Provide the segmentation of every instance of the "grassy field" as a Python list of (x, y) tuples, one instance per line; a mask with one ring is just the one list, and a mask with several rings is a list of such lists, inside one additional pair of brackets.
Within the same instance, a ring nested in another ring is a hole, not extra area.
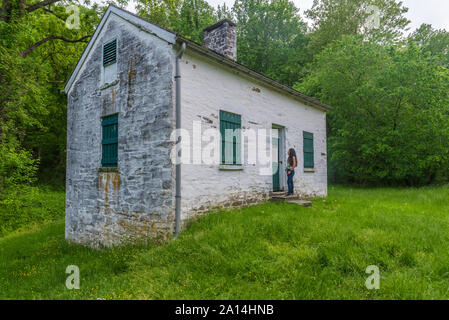
[(34, 226), (40, 226), (45, 223), (55, 222), (64, 218), (65, 202), (65, 194), (62, 187), (39, 186), (35, 187), (21, 186), (0, 193), (0, 237), (4, 236), (14, 231), (20, 230), (22, 228), (28, 230)]
[[(214, 213), (195, 222), (175, 241), (159, 247), (142, 247), (97, 251), (67, 244), (64, 240), (64, 221), (48, 222), (28, 230), (16, 231), (0, 238), (0, 299), (95, 299), (99, 298), (110, 299), (449, 299), (449, 187), (437, 187), (417, 189), (357, 189), (331, 186), (328, 199), (315, 200), (312, 208), (303, 208), (295, 205), (270, 203), (240, 210)], [(79, 265), (81, 276), (81, 289), (70, 291), (65, 286), (67, 265)], [(381, 275), (380, 290), (367, 290), (365, 286), (366, 268), (371, 265), (379, 266)], [(56, 193), (54, 207), (63, 210), (63, 192)], [(57, 212), (55, 219), (64, 213)]]

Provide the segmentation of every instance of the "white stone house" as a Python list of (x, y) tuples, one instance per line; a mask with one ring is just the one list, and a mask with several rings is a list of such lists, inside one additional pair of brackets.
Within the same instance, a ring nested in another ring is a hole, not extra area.
[[(176, 226), (199, 213), (215, 207), (239, 206), (268, 200), (272, 192), (286, 189), (285, 167), (288, 148), (294, 148), (298, 156), (298, 166), (294, 180), (296, 193), (301, 196), (323, 197), (327, 194), (326, 130), (326, 112), (330, 109), (327, 105), (283, 85), (236, 62), (237, 51), (235, 25), (227, 19), (205, 29), (204, 47), (173, 32), (162, 28), (118, 7), (110, 6), (107, 10), (66, 85), (65, 90), (68, 96), (66, 214), (66, 239), (91, 246), (108, 246), (143, 238), (155, 237), (165, 239), (172, 237)], [(171, 156), (177, 138), (172, 134), (178, 125), (191, 136), (188, 149), (184, 135), (182, 142), (182, 156), (191, 159), (177, 166)], [(266, 136), (257, 136), (258, 151), (260, 141), (265, 143), (265, 150), (269, 163), (249, 160), (253, 144), (246, 132), (267, 132)], [(243, 130), (230, 141), (212, 134), (229, 128)], [(202, 148), (210, 142), (209, 146), (218, 146), (219, 152), (206, 153)], [(203, 157), (213, 154), (215, 162), (205, 162)], [(212, 140), (204, 141), (207, 132), (211, 133)]]

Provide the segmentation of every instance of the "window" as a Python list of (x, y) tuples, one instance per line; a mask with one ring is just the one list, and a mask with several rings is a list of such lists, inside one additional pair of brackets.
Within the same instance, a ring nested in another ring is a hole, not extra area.
[(109, 42), (108, 42), (103, 45), (103, 67), (101, 81), (101, 85), (111, 84), (117, 81), (117, 40), (115, 39)]
[(117, 41), (115, 40), (112, 41), (107, 43), (103, 46), (103, 66), (105, 67), (110, 65), (116, 63), (116, 61)]
[(220, 111), (220, 130), (222, 142), (222, 151), (221, 163), (225, 165), (241, 165), (241, 116), (239, 115), (223, 111)]
[(102, 167), (117, 167), (118, 165), (118, 114), (109, 116), (102, 118)]
[(314, 148), (313, 133), (305, 132), (304, 130), (303, 135), (303, 142), (304, 162), (304, 168), (309, 168), (313, 169), (314, 167)]

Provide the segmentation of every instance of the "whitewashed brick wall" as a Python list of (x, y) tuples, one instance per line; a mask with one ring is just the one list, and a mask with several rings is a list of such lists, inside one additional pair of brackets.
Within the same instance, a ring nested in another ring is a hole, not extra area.
[[(193, 121), (202, 120), (202, 131), (208, 128), (219, 128), (219, 111), (223, 110), (241, 115), (242, 129), (257, 129), (262, 128), (271, 129), (273, 124), (285, 127), (286, 149), (293, 148), (297, 151), (299, 164), (295, 172), (295, 192), (302, 196), (322, 197), (327, 195), (326, 116), (325, 112), (304, 104), (295, 99), (289, 94), (279, 92), (248, 77), (236, 74), (236, 71), (231, 70), (188, 50), (182, 58), (182, 127), (192, 132)], [(259, 167), (245, 164), (242, 171), (221, 171), (217, 165), (182, 165), (182, 193), (183, 219), (190, 217), (190, 212), (202, 211), (207, 207), (225, 205), (237, 205), (267, 198), (272, 189), (272, 177), (259, 175)], [(305, 173), (303, 167), (303, 131), (314, 133), (315, 173)], [(288, 156), (284, 154), (284, 162)]]

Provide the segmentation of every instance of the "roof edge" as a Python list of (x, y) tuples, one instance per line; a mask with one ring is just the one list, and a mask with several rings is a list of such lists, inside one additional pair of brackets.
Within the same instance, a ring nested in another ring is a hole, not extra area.
[(205, 31), (207, 32), (217, 28), (221, 26), (222, 24), (227, 23), (232, 26), (236, 26), (236, 23), (235, 23), (229, 19), (225, 18), (214, 24), (203, 29), (203, 31)]
[(303, 102), (311, 105), (316, 108), (326, 112), (330, 111), (332, 107), (320, 101), (298, 91), (292, 88), (282, 84), (271, 78), (261, 73), (251, 69), (235, 61), (217, 53), (191, 40), (178, 35), (177, 40), (179, 42), (186, 42), (187, 47), (216, 61), (224, 64), (230, 67), (238, 70), (258, 80), (270, 85), (275, 88), (289, 93), (297, 98)]

